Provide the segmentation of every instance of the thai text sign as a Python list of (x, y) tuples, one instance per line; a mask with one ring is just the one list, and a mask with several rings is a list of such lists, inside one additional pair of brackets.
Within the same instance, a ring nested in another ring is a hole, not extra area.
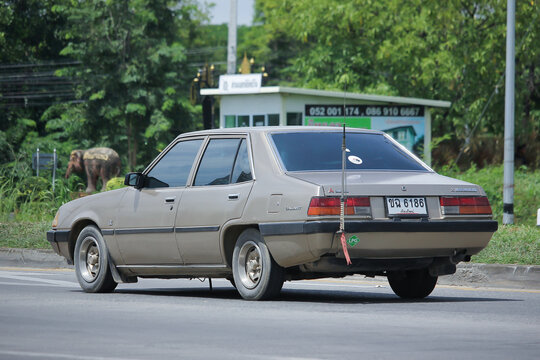
[(260, 90), (262, 82), (262, 74), (237, 74), (233, 75), (221, 75), (219, 79), (219, 88), (222, 92), (242, 94), (247, 93), (252, 93), (256, 91)]

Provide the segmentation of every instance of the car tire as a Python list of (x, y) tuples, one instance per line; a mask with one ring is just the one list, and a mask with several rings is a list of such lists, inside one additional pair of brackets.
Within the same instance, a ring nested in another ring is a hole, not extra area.
[(390, 285), (395, 294), (404, 299), (421, 299), (427, 297), (434, 289), (436, 285), (438, 277), (430, 275), (428, 269), (420, 269), (418, 270), (414, 270), (395, 272), (389, 272), (387, 278)]
[(275, 262), (270, 253), (260, 233), (257, 229), (250, 228), (243, 231), (238, 238), (233, 251), (233, 275), (235, 287), (242, 297), (247, 300), (267, 300), (278, 296), (283, 285), (284, 279), (284, 269)]
[(77, 279), (81, 287), (85, 292), (92, 293), (110, 292), (114, 290), (117, 285), (112, 276), (109, 266), (108, 255), (108, 251), (101, 233), (96, 226), (91, 225), (85, 227), (80, 233), (77, 239), (74, 254), (74, 262)]

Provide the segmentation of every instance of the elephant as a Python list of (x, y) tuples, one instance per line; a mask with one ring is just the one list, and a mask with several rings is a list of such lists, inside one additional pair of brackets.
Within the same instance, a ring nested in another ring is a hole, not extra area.
[(74, 150), (71, 152), (70, 159), (66, 173), (65, 178), (67, 178), (73, 173), (77, 173), (81, 174), (85, 172), (87, 176), (87, 187), (86, 192), (89, 193), (96, 191), (96, 185), (99, 176), (102, 180), (102, 191), (105, 190), (108, 181), (119, 174), (121, 167), (121, 162), (118, 153), (112, 149), (103, 147), (99, 148), (93, 148), (86, 150)]

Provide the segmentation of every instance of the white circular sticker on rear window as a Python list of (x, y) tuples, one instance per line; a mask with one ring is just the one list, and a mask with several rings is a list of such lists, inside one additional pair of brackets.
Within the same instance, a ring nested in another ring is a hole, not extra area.
[(362, 159), (357, 156), (351, 155), (349, 157), (348, 155), (348, 160), (352, 163), (358, 165), (362, 164)]

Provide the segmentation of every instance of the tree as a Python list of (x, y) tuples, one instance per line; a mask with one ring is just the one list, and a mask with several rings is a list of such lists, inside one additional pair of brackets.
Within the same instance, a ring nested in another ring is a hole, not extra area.
[(171, 140), (170, 135), (194, 128), (194, 110), (189, 103), (187, 95), (192, 75), (187, 67), (185, 52), (186, 43), (193, 37), (193, 28), (197, 23), (198, 10), (189, 0), (180, 4), (165, 0), (131, 0), (113, 1), (87, 0), (73, 2), (65, 6), (56, 6), (55, 10), (67, 17), (67, 25), (63, 34), (68, 43), (60, 54), (80, 61), (82, 65), (75, 69), (67, 69), (59, 74), (75, 76), (81, 82), (76, 91), (79, 98), (86, 101), (81, 119), (85, 134), (97, 144), (111, 145), (122, 153), (127, 152), (129, 168), (136, 169), (139, 160), (146, 162), (154, 156), (151, 150), (160, 150)]
[[(449, 100), (453, 106), (447, 111), (439, 111), (434, 114), (434, 135), (440, 137), (451, 133), (450, 149), (474, 149), (470, 144), (481, 143), (486, 136), (494, 137), (490, 144), (497, 144), (503, 132), (504, 84), (501, 80), (505, 67), (506, 2), (498, 0), (431, 2), (416, 0), (357, 1), (353, 0), (299, 0), (295, 1), (257, 0), (256, 6), (259, 20), (263, 23), (265, 34), (259, 36), (259, 52), (266, 53), (276, 66), (280, 79), (296, 86), (342, 90), (346, 81), (349, 91)], [(522, 47), (516, 48), (516, 96), (517, 144), (526, 147), (525, 154), (540, 154), (540, 86), (540, 9), (537, 2), (517, 2), (517, 16), (516, 43)], [(540, 167), (540, 155), (528, 162)], [(276, 44), (283, 48), (279, 53), (274, 51)], [(465, 156), (462, 160), (469, 161), (473, 156)]]
[(45, 132), (45, 123), (40, 117), (50, 104), (58, 100), (55, 94), (68, 94), (71, 90), (70, 84), (54, 77), (52, 73), (62, 59), (57, 53), (66, 45), (56, 35), (57, 29), (62, 28), (65, 20), (61, 15), (52, 11), (53, 6), (66, 1), (62, 0), (19, 0), (15, 1), (3, 1), (0, 5), (0, 61), (0, 164), (14, 160), (21, 147), (33, 148), (32, 153), (41, 143), (34, 140), (39, 136), (43, 136)]

